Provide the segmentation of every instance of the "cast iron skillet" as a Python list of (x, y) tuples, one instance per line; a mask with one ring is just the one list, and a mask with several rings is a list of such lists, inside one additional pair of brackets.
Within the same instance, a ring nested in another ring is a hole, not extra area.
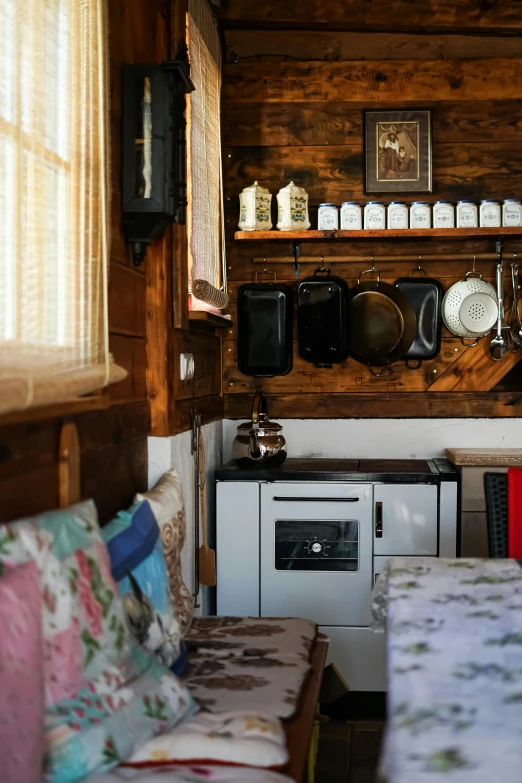
[[(388, 365), (405, 356), (415, 337), (416, 331), (416, 317), (415, 312), (407, 296), (393, 285), (380, 281), (380, 273), (373, 267), (362, 272), (359, 277), (357, 287), (353, 289), (350, 304), (350, 348), (352, 357), (357, 361), (368, 366), (378, 367)], [(376, 271), (377, 279), (370, 282), (360, 283), (362, 275)]]

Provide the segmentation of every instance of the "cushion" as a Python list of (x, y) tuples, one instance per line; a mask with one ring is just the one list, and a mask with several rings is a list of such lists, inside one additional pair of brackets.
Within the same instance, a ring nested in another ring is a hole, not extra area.
[(98, 769), (110, 769), (156, 733), (170, 729), (181, 719), (194, 711), (195, 705), (185, 686), (151, 654), (137, 645), (125, 624), (122, 606), (110, 570), (109, 557), (98, 526), (95, 505), (90, 501), (73, 507), (0, 528), (0, 536), (6, 541), (1, 548), (0, 561), (4, 568), (16, 562), (34, 562), (40, 573), (44, 642), (44, 678), (47, 709), (45, 723), (46, 772), (51, 783), (71, 783)]
[(143, 494), (136, 495), (135, 501), (148, 499), (159, 527), (169, 575), (171, 594), (174, 601), (175, 613), (183, 634), (190, 627), (194, 610), (193, 601), (190, 591), (183, 581), (181, 570), (181, 552), (185, 542), (186, 530), (186, 521), (182, 485), (176, 470), (172, 469), (163, 475), (154, 488)]
[(240, 711), (216, 714), (202, 713), (170, 732), (154, 738), (138, 749), (125, 765), (144, 766), (169, 762), (203, 762), (273, 768), (281, 767), (288, 761), (285, 734), (280, 721), (275, 718), (252, 711)]
[(199, 765), (195, 766), (162, 765), (151, 769), (138, 769), (126, 767), (120, 767), (112, 772), (89, 779), (88, 783), (116, 783), (120, 781), (132, 780), (136, 783), (288, 783), (294, 783), (289, 777), (264, 769), (218, 766)]
[(40, 579), (35, 563), (30, 562), (7, 570), (0, 580), (0, 745), (0, 780), (4, 783), (38, 783), (41, 777), (43, 742), (44, 699), (42, 658), (43, 652)]
[(283, 719), (291, 718), (298, 710), (301, 691), (310, 669), (310, 653), (317, 634), (317, 626), (312, 621), (289, 618), (243, 618), (222, 616), (216, 617), (195, 618), (186, 639), (189, 653), (185, 680), (199, 704), (212, 712), (242, 710), (251, 708), (253, 704), (260, 712)]
[(127, 511), (121, 511), (101, 532), (109, 552), (112, 576), (116, 579), (128, 626), (139, 644), (158, 655), (161, 661), (169, 668), (176, 663), (180, 655), (181, 630), (175, 616), (168, 575), (158, 524), (148, 502), (143, 501), (134, 505)]

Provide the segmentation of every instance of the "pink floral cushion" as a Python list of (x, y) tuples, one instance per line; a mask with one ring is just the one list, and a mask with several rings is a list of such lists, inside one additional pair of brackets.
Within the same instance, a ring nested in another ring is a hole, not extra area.
[(42, 643), (40, 582), (36, 565), (32, 562), (8, 569), (0, 580), (0, 779), (4, 783), (39, 783), (41, 776), (41, 764), (43, 745), (44, 698), (43, 692)]

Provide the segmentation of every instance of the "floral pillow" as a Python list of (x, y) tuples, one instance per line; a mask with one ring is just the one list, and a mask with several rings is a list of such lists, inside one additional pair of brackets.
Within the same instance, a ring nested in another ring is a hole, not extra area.
[(191, 625), (194, 609), (192, 597), (190, 591), (182, 579), (181, 564), (181, 552), (185, 543), (186, 529), (186, 520), (183, 496), (182, 485), (176, 470), (172, 469), (163, 475), (153, 489), (143, 494), (136, 494), (135, 501), (148, 500), (153, 511), (161, 532), (161, 537), (169, 575), (171, 592), (174, 602), (176, 616), (181, 626), (182, 633), (186, 632)]
[(29, 562), (7, 570), (0, 580), (0, 745), (0, 780), (5, 783), (39, 783), (41, 776), (43, 740), (44, 696), (43, 691), (41, 603), (40, 582), (38, 571), (34, 563)]
[(275, 717), (250, 711), (235, 711), (215, 714), (201, 713), (172, 731), (155, 737), (139, 748), (125, 765), (138, 767), (169, 763), (188, 763), (201, 762), (225, 764), (233, 764), (256, 767), (279, 768), (288, 762), (285, 733), (280, 721)]
[(101, 532), (109, 552), (112, 575), (117, 582), (127, 624), (137, 642), (156, 654), (164, 665), (170, 668), (180, 657), (181, 631), (175, 615), (159, 528), (148, 501), (143, 501), (133, 505), (128, 511), (121, 511)]
[(210, 766), (198, 764), (186, 766), (172, 765), (155, 767), (151, 769), (137, 769), (126, 767), (120, 767), (112, 772), (101, 776), (89, 779), (89, 783), (116, 783), (129, 780), (139, 783), (294, 783), (289, 777), (264, 769), (222, 766)]
[(62, 511), (56, 511), (28, 520), (0, 527), (0, 568), (22, 562), (34, 562), (39, 571), (42, 597), (42, 620), (44, 640), (44, 679), (47, 711), (45, 725), (46, 770), (50, 783), (71, 783), (98, 769), (109, 769), (156, 733), (170, 728), (196, 708), (184, 685), (149, 653), (138, 646), (127, 629), (116, 585), (111, 575), (108, 552), (102, 539), (93, 502), (89, 501)]

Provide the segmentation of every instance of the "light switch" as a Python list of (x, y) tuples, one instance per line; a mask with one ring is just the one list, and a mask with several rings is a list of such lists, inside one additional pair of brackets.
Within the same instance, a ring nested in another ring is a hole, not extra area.
[(183, 381), (190, 380), (194, 378), (194, 358), (193, 354), (187, 353), (181, 353), (180, 356), (180, 380)]

